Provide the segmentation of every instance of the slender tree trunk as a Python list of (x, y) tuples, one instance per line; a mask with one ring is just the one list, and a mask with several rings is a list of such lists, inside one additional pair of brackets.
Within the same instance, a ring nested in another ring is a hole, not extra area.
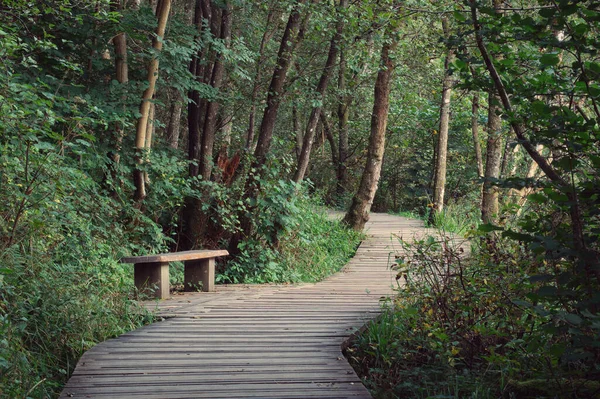
[(477, 166), (477, 171), (480, 178), (484, 176), (483, 162), (482, 155), (481, 147), (479, 139), (479, 127), (478, 123), (479, 109), (479, 93), (474, 93), (472, 101), (472, 106), (471, 127), (475, 154)]
[[(115, 53), (115, 78), (120, 84), (124, 84), (128, 83), (128, 73), (127, 50), (127, 41), (125, 33), (119, 33), (112, 39)], [(114, 165), (113, 168), (113, 177), (115, 177), (115, 166), (120, 163), (120, 155), (124, 133), (124, 129), (121, 123), (115, 123), (115, 146), (114, 151), (111, 155), (111, 159)], [(120, 1), (114, 0), (111, 4), (111, 9), (121, 11), (122, 7)]]
[[(149, 117), (151, 101), (153, 96), (158, 75), (159, 62), (157, 57), (153, 57), (149, 64), (147, 77), (148, 81), (148, 88), (144, 91), (140, 108), (140, 116), (137, 123), (137, 127), (135, 144), (136, 152), (136, 161), (138, 165), (142, 164), (146, 147), (146, 134)], [(160, 52), (162, 48), (162, 43), (170, 11), (171, 4), (171, 0), (161, 0), (157, 8), (157, 15), (158, 23), (153, 42), (153, 47), (156, 52)], [(141, 202), (146, 196), (146, 187), (142, 170), (138, 166), (134, 171), (134, 182), (136, 189), (134, 194), (134, 198), (137, 202)]]
[[(171, 86), (170, 90), (172, 94), (171, 105), (169, 115), (169, 121), (165, 133), (169, 147), (178, 150), (181, 133), (181, 115), (183, 110), (184, 100), (182, 93), (177, 89)], [(195, 16), (194, 9), (196, 2), (195, 0), (185, 0), (184, 5), (184, 10), (185, 21), (187, 25), (194, 26), (194, 18)]]
[(333, 134), (332, 129), (327, 116), (323, 111), (321, 114), (321, 120), (326, 137), (330, 145), (332, 163), (335, 167), (339, 163), (338, 156), (339, 154), (335, 138)]
[[(524, 187), (520, 189), (510, 189), (510, 195), (511, 199), (518, 204), (520, 208), (519, 208), (516, 215), (520, 215), (523, 207), (527, 201), (527, 196), (535, 190), (529, 187), (528, 187)], [(536, 162), (532, 160), (527, 171), (526, 175), (526, 179), (531, 179), (535, 177), (539, 170), (539, 166)], [(541, 153), (543, 149), (543, 145), (539, 144), (535, 147), (537, 152)]]
[(347, 183), (347, 167), (346, 163), (348, 159), (349, 149), (348, 130), (349, 112), (351, 97), (346, 94), (346, 62), (344, 50), (340, 50), (340, 61), (338, 79), (338, 90), (340, 94), (338, 101), (338, 106), (337, 110), (338, 122), (339, 146), (338, 163), (336, 166), (336, 194), (339, 200), (345, 194)]
[(344, 13), (348, 4), (348, 0), (341, 0), (338, 7), (338, 20), (335, 33), (331, 40), (328, 56), (317, 87), (316, 92), (320, 99), (320, 104), (312, 109), (303, 139), (302, 147), (296, 171), (293, 180), (297, 183), (301, 182), (305, 176), (309, 161), (315, 133), (322, 109), (322, 102), (324, 97), (334, 64), (337, 58), (338, 50), (344, 27)]
[[(155, 113), (156, 107), (154, 101), (150, 105), (148, 120), (147, 128), (145, 138), (145, 143), (146, 157), (149, 155), (148, 153), (152, 147), (152, 142), (155, 131)], [(144, 171), (144, 177), (143, 175), (145, 185), (148, 185), (150, 182), (149, 176), (147, 171)], [(144, 163), (148, 163), (149, 161), (147, 158), (143, 160)]]
[(374, 92), (374, 103), (371, 121), (371, 131), (366, 162), (359, 187), (350, 207), (342, 222), (356, 230), (362, 230), (369, 217), (370, 210), (377, 188), (382, 166), (385, 147), (385, 136), (389, 106), (389, 100), (391, 85), (391, 78), (394, 66), (391, 54), (397, 44), (395, 32), (388, 32), (387, 38), (382, 47), (380, 65)]
[(268, 90), (267, 103), (259, 131), (259, 135), (255, 153), (254, 167), (261, 166), (265, 163), (267, 154), (270, 148), (277, 115), (281, 101), (281, 97), (286, 79), (292, 60), (293, 50), (295, 47), (298, 36), (301, 21), (300, 6), (306, 2), (306, 0), (299, 0), (290, 14), (286, 28), (283, 35), (278, 55), (276, 67)]
[(489, 95), (488, 120), (487, 128), (488, 134), (486, 156), (486, 165), (485, 169), (481, 208), (482, 217), (483, 223), (495, 223), (499, 208), (499, 204), (498, 200), (499, 196), (498, 188), (496, 187), (495, 182), (500, 176), (502, 153), (502, 122), (500, 114), (501, 110), (498, 104), (498, 97), (491, 91)]
[(174, 91), (175, 98), (173, 99), (171, 104), (169, 122), (166, 131), (166, 135), (169, 147), (174, 149), (178, 149), (181, 127), (181, 115), (183, 107), (183, 99), (179, 91), (175, 89)]
[[(255, 126), (256, 104), (261, 87), (262, 73), (264, 68), (265, 48), (277, 30), (280, 13), (277, 6), (271, 6), (268, 14), (264, 33), (263, 34), (259, 48), (258, 54), (259, 56), (257, 62), (253, 88), (250, 101), (251, 106), (245, 147), (247, 151), (254, 151), (255, 147), (254, 144)], [(274, 27), (269, 31), (269, 27), (273, 22), (275, 21)]]
[[(518, 164), (519, 146), (515, 144), (512, 148), (509, 140), (506, 140), (506, 145), (505, 143), (503, 154), (500, 173), (500, 178), (507, 178), (513, 176), (516, 171), (516, 168)], [(512, 165), (511, 169), (509, 170), (509, 165)]]
[[(433, 205), (429, 219), (432, 223), (435, 219), (435, 215), (441, 213), (443, 209), (444, 203), (446, 180), (448, 140), (450, 113), (450, 105), (452, 86), (452, 78), (450, 74), (450, 63), (452, 62), (453, 50), (449, 48), (445, 59), (444, 74), (440, 112), (440, 120), (439, 131), (436, 150), (436, 159), (433, 182)], [(442, 23), (445, 37), (449, 37), (449, 31), (447, 18), (443, 16)]]
[[(501, 169), (503, 144), (502, 146), (502, 133), (501, 106), (500, 100), (496, 89), (491, 89), (488, 93), (488, 123), (487, 128), (488, 132), (486, 156), (485, 178), (483, 186), (481, 207), (482, 219), (484, 223), (496, 223), (499, 208), (499, 191), (494, 180), (499, 180)], [(493, 0), (493, 5), (497, 14), (500, 14), (500, 0)]]
[[(188, 109), (188, 159), (190, 160), (189, 173), (190, 177), (198, 176), (200, 169), (199, 162), (201, 150), (202, 131), (204, 124), (206, 105), (206, 100), (200, 97), (200, 93), (196, 90), (193, 90), (188, 93), (189, 100)], [(196, 55), (191, 59), (189, 70), (195, 77), (197, 82), (208, 84), (207, 77), (210, 77), (211, 66), (207, 63), (208, 46), (202, 46)], [(211, 21), (212, 15), (211, 0), (196, 0), (193, 22), (198, 31), (198, 36), (201, 37), (204, 33), (204, 29), (203, 21)], [(214, 23), (210, 26), (214, 29)]]
[[(271, 143), (278, 111), (281, 101), (281, 97), (288, 72), (292, 62), (293, 51), (299, 39), (299, 33), (301, 22), (300, 9), (307, 0), (298, 0), (290, 13), (284, 33), (282, 37), (275, 68), (268, 91), (266, 105), (260, 127), (258, 140), (254, 154), (254, 159), (250, 169), (256, 171), (254, 175), (250, 175), (246, 181), (245, 187), (246, 199), (256, 199), (258, 194), (261, 171), (266, 159)], [(235, 255), (239, 254), (238, 245), (243, 238), (250, 235), (252, 228), (251, 212), (247, 212), (240, 216), (240, 231), (232, 236), (229, 247), (230, 254)]]
[[(211, 175), (213, 164), (213, 154), (216, 131), (217, 131), (217, 118), (219, 107), (219, 102), (209, 101), (206, 106), (206, 111), (202, 136), (202, 142), (200, 156), (200, 173), (204, 180), (209, 180)], [(220, 30), (220, 37), (227, 47), (231, 37), (231, 28), (232, 24), (231, 11), (231, 5), (225, 1), (225, 7), (220, 14), (221, 23)], [(220, 56), (215, 56), (215, 61), (212, 70), (212, 77), (210, 81), (211, 86), (216, 89), (220, 88), (222, 84), (224, 71), (224, 64)]]
[(302, 131), (300, 127), (300, 124), (298, 112), (298, 107), (296, 101), (292, 105), (292, 129), (296, 142), (295, 146), (295, 150), (296, 160), (299, 161), (302, 148), (303, 138)]
[(227, 157), (229, 153), (229, 147), (231, 144), (232, 135), (233, 123), (234, 118), (231, 110), (222, 108), (219, 119), (219, 123), (218, 123), (222, 138), (222, 143), (219, 152), (221, 155)]

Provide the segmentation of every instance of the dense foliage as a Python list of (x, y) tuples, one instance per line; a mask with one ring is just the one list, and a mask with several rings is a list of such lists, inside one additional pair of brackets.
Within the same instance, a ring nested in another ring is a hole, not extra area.
[[(136, 108), (145, 83), (144, 66), (151, 52), (145, 43), (154, 26), (152, 9), (147, 5), (121, 12), (101, 2), (5, 2), (1, 7), (0, 60), (0, 248), (0, 397), (54, 397), (84, 351), (98, 342), (123, 333), (152, 320), (136, 303), (131, 267), (117, 262), (124, 255), (166, 252), (177, 247), (181, 208), (187, 196), (201, 197), (211, 214), (212, 225), (221, 226), (211, 237), (213, 246), (222, 246), (226, 237), (238, 229), (237, 218), (247, 207), (241, 195), (244, 184), (221, 181), (204, 182), (187, 177), (189, 163), (182, 152), (163, 144), (168, 138), (161, 135), (144, 168), (152, 185), (142, 205), (132, 201), (133, 183), (129, 177), (135, 165), (132, 130), (135, 126)], [(361, 237), (326, 218), (314, 196), (311, 200), (303, 188), (280, 178), (289, 172), (289, 160), (273, 165), (264, 179), (265, 194), (258, 198), (259, 229), (244, 245), (239, 257), (228, 265), (221, 265), (221, 282), (270, 282), (315, 281), (341, 268)], [(194, 39), (195, 30), (185, 24), (182, 17), (173, 19), (161, 58), (162, 72), (166, 77), (161, 83), (169, 97), (197, 86), (185, 65), (201, 43)], [(129, 50), (129, 81), (119, 82), (113, 78), (114, 55), (107, 45), (117, 32), (125, 32), (138, 47)], [(204, 198), (198, 188), (210, 185), (210, 199)], [(156, 129), (165, 126), (155, 118)], [(241, 51), (235, 60), (246, 57)], [(176, 271), (173, 283), (179, 283)]]
[[(597, 79), (599, 68), (597, 51), (600, 10), (593, 2), (535, 2), (521, 9), (502, 3), (469, 2), (455, 8), (456, 33), (449, 41), (460, 50), (454, 67), (460, 86), (469, 90), (496, 91), (498, 104), (511, 131), (506, 133), (505, 159), (512, 149), (522, 146), (531, 158), (513, 158), (512, 174), (507, 170), (492, 182), (502, 193), (502, 207), (494, 221), (463, 232), (470, 238), (473, 250), (467, 257), (449, 241), (432, 238), (416, 243), (397, 255), (399, 278), (407, 283), (381, 317), (360, 336), (350, 356), (378, 397), (597, 397), (600, 392), (597, 364), (600, 358), (599, 298), (598, 191), (599, 120)], [(455, 219), (440, 217), (439, 226)], [(544, 174), (534, 173), (538, 166)], [(462, 219), (473, 219), (466, 213)]]

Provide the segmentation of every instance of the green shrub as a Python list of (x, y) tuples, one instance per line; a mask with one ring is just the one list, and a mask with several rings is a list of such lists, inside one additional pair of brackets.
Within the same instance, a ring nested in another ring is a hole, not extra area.
[(527, 248), (513, 241), (496, 238), (493, 250), (486, 246), (468, 258), (448, 239), (430, 237), (410, 245), (404, 243), (404, 253), (399, 253), (396, 268), (399, 277), (406, 285), (384, 309), (381, 317), (368, 325), (364, 333), (360, 334), (347, 354), (376, 397), (404, 398), (449, 397), (455, 398), (522, 397), (590, 397), (598, 393), (596, 362), (598, 354), (598, 327), (593, 323), (599, 316), (588, 310), (581, 317), (568, 311), (571, 305), (564, 302), (559, 306), (547, 292), (556, 292), (556, 286), (548, 283), (550, 274), (563, 266), (538, 261)]
[(216, 277), (221, 282), (245, 283), (286, 282), (311, 282), (318, 281), (339, 270), (354, 253), (361, 238), (360, 234), (345, 228), (337, 221), (332, 220), (328, 217), (318, 201), (310, 197), (293, 182), (279, 181), (263, 183), (263, 194), (259, 197), (256, 211), (258, 228), (254, 236), (242, 241), (239, 246), (241, 253), (235, 260), (229, 263), (224, 271)]

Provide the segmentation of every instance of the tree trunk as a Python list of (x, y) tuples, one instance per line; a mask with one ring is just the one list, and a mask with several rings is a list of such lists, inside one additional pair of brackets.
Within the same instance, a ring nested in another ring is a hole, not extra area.
[(339, 154), (337, 146), (327, 115), (323, 111), (321, 114), (321, 120), (326, 137), (329, 142), (331, 151), (332, 163), (335, 167), (339, 163), (338, 156)]
[(500, 174), (502, 154), (502, 122), (500, 114), (501, 110), (498, 104), (498, 96), (492, 91), (489, 95), (488, 120), (487, 128), (488, 132), (486, 160), (481, 208), (482, 219), (484, 223), (495, 223), (499, 208), (498, 198), (499, 194), (498, 189), (495, 185), (495, 181), (499, 178)]
[(480, 178), (484, 176), (483, 162), (482, 155), (481, 147), (479, 139), (479, 128), (478, 124), (479, 106), (479, 93), (474, 93), (472, 101), (472, 106), (471, 127), (475, 154), (477, 166), (477, 171)]
[[(491, 88), (488, 94), (488, 123), (487, 128), (488, 132), (486, 156), (485, 178), (483, 186), (481, 207), (482, 219), (484, 223), (496, 223), (499, 207), (499, 191), (494, 181), (500, 177), (502, 158), (502, 132), (501, 105), (497, 90)], [(500, 4), (500, 0), (493, 0), (494, 9), (499, 13)]]
[(339, 153), (337, 158), (339, 163), (336, 166), (336, 194), (339, 200), (346, 193), (347, 177), (347, 168), (346, 163), (348, 158), (349, 148), (348, 132), (349, 108), (352, 97), (346, 94), (346, 63), (344, 49), (340, 50), (340, 61), (338, 79), (338, 90), (340, 94), (338, 101), (337, 115), (338, 117)]
[[(258, 54), (259, 56), (257, 62), (253, 88), (250, 101), (251, 107), (249, 118), (245, 147), (247, 151), (254, 151), (255, 148), (254, 143), (256, 104), (257, 99), (260, 92), (264, 58), (265, 47), (278, 29), (280, 13), (277, 6), (271, 6), (268, 14), (264, 33), (263, 34), (259, 48)], [(269, 31), (269, 25), (275, 21), (275, 26)]]
[[(503, 154), (500, 172), (500, 178), (508, 178), (514, 175), (516, 168), (518, 164), (519, 146), (515, 143), (511, 149), (511, 142), (507, 139), (505, 144)], [(509, 165), (512, 165), (511, 169), (509, 170)]]
[(293, 50), (296, 44), (298, 37), (301, 19), (300, 10), (301, 6), (307, 0), (299, 0), (291, 12), (281, 42), (277, 58), (277, 62), (268, 91), (267, 102), (261, 123), (257, 145), (254, 153), (255, 159), (253, 167), (261, 166), (265, 163), (267, 154), (270, 148), (273, 132), (287, 74), (291, 65)]
[[(440, 111), (440, 119), (439, 132), (436, 150), (436, 159), (433, 182), (433, 204), (429, 218), (431, 224), (435, 219), (435, 215), (442, 212), (444, 204), (447, 163), (448, 141), (450, 110), (450, 105), (452, 86), (452, 79), (449, 68), (452, 61), (453, 54), (453, 50), (449, 48), (445, 59), (443, 84)], [(449, 32), (447, 18), (443, 16), (442, 23), (445, 38), (449, 36)]]
[(166, 131), (166, 135), (169, 147), (174, 149), (178, 149), (181, 127), (181, 116), (183, 105), (183, 99), (181, 95), (178, 90), (174, 89), (175, 98), (172, 101), (171, 105), (169, 122)]
[[(307, 0), (298, 0), (290, 13), (286, 27), (282, 37), (276, 64), (268, 91), (266, 105), (260, 127), (258, 140), (254, 154), (254, 158), (250, 170), (255, 170), (256, 175), (248, 177), (245, 186), (246, 199), (257, 199), (261, 169), (265, 163), (267, 154), (270, 148), (273, 132), (287, 74), (292, 62), (293, 51), (299, 39), (299, 33), (301, 21), (300, 9)], [(235, 255), (239, 254), (238, 245), (243, 238), (250, 235), (252, 228), (251, 212), (245, 212), (240, 218), (240, 230), (232, 236), (229, 247), (230, 254)]]
[[(137, 123), (137, 127), (135, 144), (136, 154), (136, 162), (139, 166), (143, 163), (144, 153), (146, 150), (146, 134), (149, 117), (151, 101), (153, 96), (158, 74), (159, 63), (158, 58), (153, 57), (149, 64), (147, 76), (148, 82), (148, 88), (143, 92), (142, 101), (140, 107), (140, 116)], [(157, 17), (158, 23), (152, 45), (155, 52), (160, 52), (162, 48), (163, 39), (171, 5), (171, 0), (161, 0), (157, 8)], [(136, 167), (134, 171), (134, 182), (136, 189), (134, 195), (135, 201), (140, 202), (146, 197), (146, 188), (143, 173), (140, 167)]]
[[(523, 207), (527, 201), (527, 197), (535, 191), (530, 187), (524, 187), (520, 189), (510, 189), (510, 197), (519, 205), (519, 209), (517, 211), (517, 215), (520, 215)], [(531, 179), (535, 177), (539, 170), (539, 166), (533, 159), (530, 163), (526, 176), (526, 179)], [(543, 149), (543, 145), (539, 144), (535, 147), (537, 152), (541, 153)]]
[(366, 162), (358, 190), (352, 201), (350, 208), (343, 219), (343, 223), (356, 230), (361, 231), (368, 220), (370, 210), (377, 188), (382, 166), (385, 147), (385, 136), (389, 106), (389, 100), (391, 85), (391, 78), (394, 66), (391, 54), (397, 43), (395, 32), (387, 32), (387, 39), (382, 46), (380, 66), (375, 85), (374, 96), (374, 103), (371, 122), (371, 129)]
[[(219, 106), (218, 102), (211, 101), (206, 103), (206, 110), (202, 135), (202, 142), (200, 154), (200, 174), (204, 180), (210, 180), (213, 164), (213, 154), (216, 131), (217, 131), (217, 117)], [(231, 12), (231, 5), (225, 1), (225, 7), (220, 14), (221, 23), (220, 30), (220, 38), (227, 47), (231, 37), (231, 27), (232, 23)], [(224, 65), (220, 56), (215, 55), (215, 61), (212, 70), (212, 77), (210, 80), (210, 85), (217, 90), (221, 87), (224, 73)]]
[(336, 60), (340, 41), (342, 36), (344, 25), (344, 12), (348, 4), (348, 0), (340, 0), (338, 8), (338, 21), (336, 25), (336, 31), (331, 40), (328, 56), (317, 87), (316, 92), (319, 97), (320, 101), (319, 105), (313, 108), (309, 119), (303, 139), (302, 149), (301, 149), (297, 167), (293, 180), (297, 183), (301, 182), (305, 176), (309, 161), (315, 133), (322, 109), (323, 98), (325, 94), (332, 69)]
[[(201, 152), (202, 134), (204, 123), (206, 108), (206, 100), (200, 97), (200, 92), (193, 90), (188, 93), (189, 100), (188, 109), (188, 158), (191, 162), (189, 168), (189, 173), (190, 177), (198, 176), (200, 170), (199, 161)], [(196, 55), (191, 61), (189, 69), (198, 82), (209, 84), (207, 80), (210, 76), (210, 72), (212, 67), (207, 60), (208, 46), (202, 46)], [(212, 9), (210, 0), (196, 0), (193, 22), (198, 31), (198, 36), (202, 37), (204, 29), (203, 21), (211, 22), (212, 14)], [(214, 29), (214, 23), (209, 25)]]
[[(152, 146), (152, 140), (154, 135), (155, 129), (155, 122), (154, 124), (155, 116), (155, 111), (156, 107), (154, 101), (150, 105), (147, 128), (145, 138), (145, 146), (146, 154), (145, 152), (146, 159), (143, 160), (144, 163), (149, 163), (148, 154)], [(149, 176), (147, 171), (144, 171), (144, 182), (147, 186), (150, 182)]]
[(296, 160), (299, 161), (302, 148), (303, 138), (302, 131), (300, 127), (300, 124), (298, 112), (298, 107), (295, 101), (292, 105), (292, 129), (296, 142), (295, 146), (295, 150)]
[[(127, 50), (127, 41), (125, 33), (118, 33), (112, 40), (114, 46), (115, 56), (115, 78), (120, 84), (124, 84), (128, 83), (128, 73)], [(121, 123), (115, 123), (115, 147), (114, 152), (111, 157), (114, 164), (119, 164), (120, 160), (120, 153), (124, 134), (124, 130)], [(122, 7), (120, 1), (111, 1), (111, 9), (121, 11)]]

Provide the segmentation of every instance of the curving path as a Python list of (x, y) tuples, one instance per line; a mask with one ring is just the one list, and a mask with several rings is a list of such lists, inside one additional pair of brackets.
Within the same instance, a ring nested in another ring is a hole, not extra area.
[(61, 398), (366, 398), (371, 397), (341, 353), (341, 346), (351, 334), (379, 312), (379, 299), (390, 294), (395, 283), (395, 274), (388, 266), (394, 259), (389, 253), (401, 250), (395, 235), (408, 239), (431, 232), (419, 221), (383, 214), (373, 214), (365, 229), (369, 236), (360, 246), (355, 256), (340, 272), (317, 284), (242, 286), (217, 286), (217, 292), (187, 294), (147, 305), (155, 308), (166, 319), (99, 344), (84, 354), (62, 393)]

